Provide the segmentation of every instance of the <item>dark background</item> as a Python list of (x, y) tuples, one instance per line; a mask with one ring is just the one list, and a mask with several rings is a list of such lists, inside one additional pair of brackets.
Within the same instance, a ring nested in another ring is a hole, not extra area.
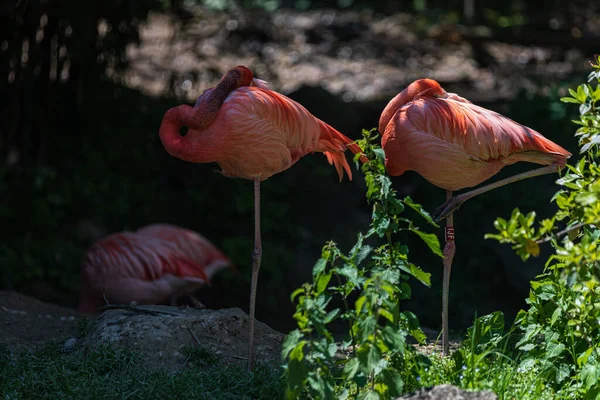
[[(575, 153), (574, 126), (569, 122), (577, 112), (557, 99), (586, 76), (588, 58), (600, 48), (600, 17), (598, 1), (428, 1), (191, 0), (135, 1), (24, 0), (0, 2), (0, 289), (13, 290), (64, 306), (77, 307), (80, 261), (85, 248), (103, 235), (155, 222), (169, 222), (197, 230), (225, 251), (238, 265), (240, 275), (223, 274), (199, 296), (210, 308), (237, 306), (247, 310), (253, 230), (252, 182), (225, 178), (214, 172), (216, 165), (194, 165), (172, 158), (162, 149), (157, 132), (164, 112), (173, 105), (192, 102), (204, 89), (212, 86), (231, 67), (242, 64), (351, 138), (360, 138), (361, 128), (374, 128), (387, 101), (413, 80), (425, 76), (437, 79), (447, 89), (532, 127)], [(325, 241), (334, 239), (344, 250), (354, 243), (357, 232), (366, 231), (371, 211), (364, 198), (362, 174), (356, 170), (354, 181), (337, 183), (337, 174), (321, 154), (307, 156), (289, 170), (266, 181), (262, 187), (263, 264), (258, 289), (257, 318), (284, 332), (294, 327), (289, 293), (306, 281)], [(474, 316), (501, 309), (510, 320), (525, 303), (530, 279), (542, 270), (548, 251), (524, 264), (507, 247), (483, 238), (497, 216), (507, 217), (515, 206), (547, 217), (555, 206), (548, 201), (557, 188), (550, 176), (521, 182), (470, 201), (455, 214), (457, 252), (454, 261), (450, 299), (451, 328), (458, 330), (467, 327)], [(411, 248), (412, 259), (432, 274), (432, 289), (413, 283), (413, 299), (405, 306), (416, 312), (423, 325), (439, 329), (442, 265), (415, 236), (400, 236)], [(443, 202), (445, 193), (412, 172), (392, 180), (401, 197), (408, 194), (431, 211)], [(507, 167), (493, 180), (532, 168), (532, 164)]]

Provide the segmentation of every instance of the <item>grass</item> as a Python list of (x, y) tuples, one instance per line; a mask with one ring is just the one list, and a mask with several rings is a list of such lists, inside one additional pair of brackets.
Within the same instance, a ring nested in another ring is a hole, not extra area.
[[(106, 347), (76, 351), (65, 355), (57, 345), (48, 345), (33, 352), (23, 352), (12, 356), (5, 347), (0, 347), (0, 397), (4, 399), (178, 399), (278, 399), (283, 397), (284, 385), (280, 371), (271, 367), (258, 364), (253, 374), (247, 374), (244, 364), (229, 366), (217, 363), (214, 355), (202, 348), (186, 348), (182, 351), (196, 367), (179, 372), (153, 371), (141, 364), (139, 356), (131, 352), (114, 350)], [(497, 394), (499, 399), (542, 400), (562, 397), (549, 389), (536, 368), (525, 370), (519, 368), (518, 362), (498, 352), (483, 352), (478, 355), (476, 349), (466, 344), (447, 358), (435, 353), (426, 355), (410, 348), (403, 358), (395, 361), (403, 364), (404, 392), (411, 393), (421, 387), (450, 384), (469, 390), (490, 390)]]
[(551, 390), (536, 368), (525, 370), (519, 367), (519, 363), (503, 354), (496, 352), (472, 356), (470, 349), (461, 348), (450, 357), (444, 357), (436, 353), (427, 356), (413, 351), (408, 351), (402, 361), (405, 366), (403, 379), (405, 380), (405, 391), (410, 392), (419, 388), (444, 384), (451, 384), (467, 390), (489, 390), (497, 394), (499, 399), (541, 400), (557, 398), (555, 393)]
[[(280, 370), (259, 364), (251, 375), (247, 373), (244, 365), (229, 366), (221, 364), (213, 364), (209, 367), (187, 369), (181, 372), (164, 372), (152, 371), (140, 363), (139, 356), (134, 353), (101, 348), (90, 350), (80, 350), (68, 354), (62, 353), (58, 345), (49, 345), (32, 352), (22, 352), (13, 357), (5, 347), (0, 347), (0, 398), (5, 399), (163, 399), (276, 399), (281, 398), (284, 388)], [(199, 357), (206, 361), (212, 359), (208, 354), (191, 351), (192, 358)]]

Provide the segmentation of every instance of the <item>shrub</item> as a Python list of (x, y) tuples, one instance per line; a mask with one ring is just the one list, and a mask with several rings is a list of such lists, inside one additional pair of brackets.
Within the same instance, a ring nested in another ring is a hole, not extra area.
[[(600, 168), (599, 164), (600, 122), (600, 56), (597, 56), (587, 83), (580, 85), (577, 90), (569, 89), (570, 96), (562, 98), (562, 102), (579, 104), (580, 119), (573, 121), (579, 127), (575, 134), (579, 141), (581, 158), (573, 165), (567, 165), (566, 173), (556, 183), (562, 187), (552, 199), (559, 208), (554, 216), (535, 223), (535, 212), (524, 214), (516, 208), (508, 220), (498, 218), (494, 224), (499, 233), (485, 235), (501, 242), (510, 243), (523, 260), (539, 255), (540, 245), (550, 242), (555, 250), (546, 263), (545, 271), (532, 282), (528, 301), (529, 309), (518, 314), (515, 325), (524, 333), (516, 347), (525, 354), (520, 366), (524, 370), (538, 365), (544, 377), (566, 396), (582, 396), (586, 398), (594, 398), (600, 395), (600, 286), (600, 253), (598, 247), (600, 240)], [(596, 88), (590, 84), (596, 80)]]

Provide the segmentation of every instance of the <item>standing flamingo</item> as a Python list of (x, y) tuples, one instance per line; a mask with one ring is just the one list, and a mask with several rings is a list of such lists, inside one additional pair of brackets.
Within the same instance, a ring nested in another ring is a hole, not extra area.
[(87, 250), (81, 267), (81, 296), (78, 311), (83, 312), (95, 312), (108, 301), (114, 303), (127, 304), (134, 301), (140, 304), (160, 304), (169, 301), (174, 304), (176, 299), (185, 295), (190, 296), (193, 291), (205, 285), (220, 269), (231, 267), (231, 261), (211, 243), (199, 234), (190, 230), (166, 224), (154, 224), (141, 228), (135, 232), (119, 232), (100, 239)]
[[(225, 177), (238, 177), (254, 181), (255, 241), (252, 262), (252, 273), (249, 312), (249, 323), (248, 370), (253, 368), (254, 328), (256, 291), (262, 252), (260, 232), (260, 182), (287, 169), (308, 153), (322, 152), (336, 169), (341, 181), (344, 169), (351, 180), (353, 175), (343, 152), (348, 148), (354, 153), (361, 153), (360, 148), (353, 141), (311, 114), (301, 105), (283, 95), (270, 90), (266, 82), (254, 78), (252, 72), (244, 66), (237, 66), (226, 73), (215, 88), (207, 89), (197, 100), (195, 106), (181, 105), (168, 110), (164, 115), (159, 133), (163, 145), (169, 154), (186, 161), (198, 163), (218, 163)], [(179, 133), (182, 126), (188, 127), (188, 133), (182, 137)], [(366, 161), (364, 155), (361, 160)]]
[[(387, 170), (390, 175), (400, 175), (409, 170), (414, 170), (431, 183), (446, 190), (447, 201), (435, 213), (434, 220), (438, 221), (446, 216), (442, 304), (442, 343), (444, 356), (448, 353), (448, 302), (450, 274), (453, 257), (455, 253), (453, 211), (470, 198), (493, 189), (524, 179), (556, 172), (565, 166), (570, 153), (537, 132), (497, 113), (476, 105), (453, 93), (448, 93), (433, 79), (421, 79), (412, 83), (390, 101), (382, 113), (379, 123)], [(452, 191), (475, 186), (483, 182), (506, 166), (520, 161), (526, 161), (547, 166), (510, 177), (453, 197)]]

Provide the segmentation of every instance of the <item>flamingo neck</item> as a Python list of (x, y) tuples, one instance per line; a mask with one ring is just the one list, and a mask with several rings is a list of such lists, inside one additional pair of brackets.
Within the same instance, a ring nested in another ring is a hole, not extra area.
[(381, 115), (379, 123), (379, 131), (383, 134), (386, 127), (396, 112), (399, 109), (406, 104), (417, 99), (427, 97), (432, 97), (432, 95), (427, 93), (433, 90), (441, 94), (440, 92), (446, 93), (437, 82), (431, 79), (420, 79), (413, 82), (401, 92), (392, 99), (385, 108)]
[(381, 115), (378, 128), (380, 133), (383, 134), (388, 124), (398, 109), (399, 109), (405, 104), (412, 100), (408, 98), (409, 92), (405, 89), (393, 98), (387, 105), (384, 109)]
[(217, 117), (220, 109), (222, 105), (230, 93), (241, 86), (247, 86), (251, 84), (253, 77), (252, 72), (244, 66), (239, 66), (228, 71), (222, 78), (215, 88), (199, 97), (194, 108), (194, 115), (193, 119), (196, 123), (198, 128), (205, 128), (211, 125)]

